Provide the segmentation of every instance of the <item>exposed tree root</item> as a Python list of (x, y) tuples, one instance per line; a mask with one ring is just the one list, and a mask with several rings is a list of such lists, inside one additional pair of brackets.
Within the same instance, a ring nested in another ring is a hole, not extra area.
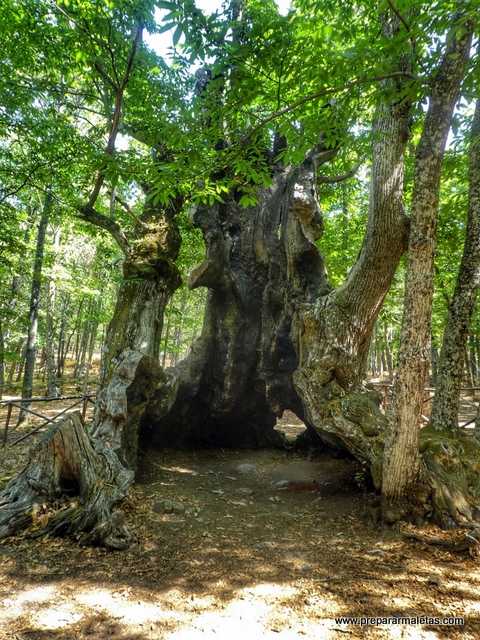
[(480, 528), (475, 528), (471, 530), (463, 531), (459, 537), (458, 535), (453, 539), (449, 539), (438, 536), (426, 534), (425, 532), (403, 531), (401, 533), (404, 538), (428, 545), (439, 546), (448, 550), (454, 553), (463, 554), (467, 554), (474, 559), (480, 556)]
[[(428, 426), (420, 431), (420, 449), (423, 461), (421, 475), (406, 499), (400, 502), (383, 504), (383, 517), (388, 525), (403, 520), (420, 525), (425, 522), (434, 522), (444, 529), (459, 527), (471, 527), (480, 518), (480, 443), (472, 434), (462, 430), (453, 431), (449, 430), (439, 431)], [(296, 386), (304, 402), (307, 419), (322, 440), (347, 451), (360, 461), (371, 477), (376, 490), (381, 491), (383, 459), (386, 439), (389, 432), (389, 416), (380, 411), (378, 393), (359, 387), (348, 390), (335, 378), (328, 380), (328, 373), (319, 369), (315, 371), (303, 367), (294, 374)]]
[(111, 549), (125, 549), (132, 539), (125, 526), (122, 512), (113, 510), (125, 498), (134, 478), (139, 421), (146, 403), (158, 383), (160, 374), (158, 366), (149, 358), (138, 352), (129, 350), (122, 354), (109, 383), (101, 393), (97, 404), (96, 421), (92, 434), (88, 432), (78, 412), (72, 413), (51, 428), (31, 450), (27, 464), (21, 473), (8, 484), (0, 495), (0, 539), (10, 536), (34, 524), (34, 535), (73, 535), (83, 544), (99, 544)]
[(28, 463), (22, 472), (10, 482), (0, 496), (0, 539), (12, 535), (35, 521), (35, 516), (45, 503), (50, 503), (70, 494), (75, 496), (74, 501), (53, 513), (47, 522), (41, 519), (40, 533), (75, 534), (82, 543), (100, 544), (113, 549), (126, 548), (130, 542), (129, 535), (118, 516), (113, 513), (113, 509), (126, 495), (133, 478), (133, 472), (123, 467), (115, 453), (100, 442), (91, 440), (78, 412), (74, 412), (49, 431), (31, 451)]

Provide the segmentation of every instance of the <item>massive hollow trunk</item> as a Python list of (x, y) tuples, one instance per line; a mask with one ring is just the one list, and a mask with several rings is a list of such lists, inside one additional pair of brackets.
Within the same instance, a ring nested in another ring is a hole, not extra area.
[[(160, 388), (143, 421), (145, 439), (167, 446), (209, 445), (226, 446), (258, 446), (282, 443), (280, 436), (274, 429), (275, 418), (288, 408), (306, 422), (308, 435), (317, 441), (324, 396), (330, 394), (331, 384), (338, 380), (342, 388), (349, 389), (361, 380), (374, 323), (406, 244), (407, 225), (403, 210), (403, 154), (408, 137), (409, 103), (405, 100), (392, 106), (382, 102), (378, 107), (374, 127), (373, 172), (368, 227), (360, 257), (343, 286), (333, 293), (327, 279), (322, 258), (315, 244), (322, 234), (322, 221), (316, 193), (316, 169), (335, 155), (333, 150), (317, 148), (298, 169), (272, 167), (272, 187), (258, 191), (258, 205), (243, 210), (233, 198), (222, 205), (196, 210), (194, 222), (203, 232), (206, 248), (206, 260), (191, 274), (190, 287), (206, 286), (209, 291), (203, 332), (187, 359), (168, 373), (168, 388)], [(323, 431), (324, 440), (334, 441), (329, 429)]]
[[(280, 443), (280, 436), (273, 430), (275, 418), (288, 408), (304, 420), (309, 435), (324, 443), (345, 450), (362, 462), (378, 491), (382, 487), (385, 442), (391, 429), (390, 417), (381, 412), (379, 395), (364, 385), (365, 365), (373, 327), (408, 239), (408, 222), (403, 213), (403, 155), (408, 136), (409, 105), (404, 102), (380, 105), (376, 116), (370, 209), (366, 237), (358, 260), (342, 286), (334, 291), (328, 284), (322, 259), (315, 244), (323, 228), (315, 190), (314, 166), (330, 155), (325, 151), (310, 156), (301, 167), (290, 171), (276, 166), (272, 173), (272, 186), (259, 192), (257, 206), (243, 209), (234, 201), (195, 211), (194, 222), (202, 229), (206, 246), (206, 260), (191, 274), (190, 287), (206, 286), (209, 290), (204, 327), (189, 356), (180, 365), (167, 371), (142, 420), (142, 438), (159, 446), (210, 446), (255, 447)], [(425, 429), (419, 438), (424, 471), (408, 513), (390, 509), (384, 513), (389, 522), (408, 516), (416, 520), (431, 519), (445, 525), (471, 523), (480, 497), (480, 488), (475, 460), (479, 446), (466, 436), (454, 441), (448, 434), (434, 434)]]
[[(361, 385), (373, 325), (405, 244), (407, 228), (401, 205), (402, 171), (375, 195), (381, 202), (372, 207), (372, 215), (380, 219), (388, 208), (389, 229), (372, 225), (374, 237), (365, 242), (355, 277), (361, 279), (361, 286), (352, 287), (349, 279), (341, 289), (333, 291), (327, 280), (322, 258), (315, 244), (322, 232), (322, 219), (316, 196), (314, 166), (332, 154), (324, 152), (311, 157), (297, 170), (276, 169), (271, 187), (260, 192), (257, 206), (242, 210), (235, 202), (196, 210), (194, 221), (203, 230), (207, 251), (206, 260), (191, 274), (190, 287), (207, 286), (209, 293), (203, 330), (190, 355), (177, 367), (167, 371), (167, 384), (159, 388), (142, 422), (144, 439), (160, 446), (224, 446), (255, 447), (283, 443), (280, 434), (274, 430), (275, 420), (286, 408), (293, 411), (307, 424), (307, 433), (317, 441), (345, 449), (365, 462), (370, 462), (371, 435), (379, 433), (387, 420), (379, 413), (376, 395), (364, 391)], [(388, 160), (377, 167), (378, 185), (383, 184), (384, 173), (401, 162), (403, 146), (393, 151), (390, 143)], [(380, 426), (371, 418), (364, 434), (354, 414), (358, 411), (374, 412)], [(401, 120), (396, 129), (397, 138), (405, 138)], [(374, 263), (376, 268), (369, 281), (364, 274)], [(393, 130), (385, 125), (385, 136), (391, 136)], [(379, 262), (374, 262), (374, 252), (380, 252)]]
[(303, 418), (303, 409), (292, 383), (292, 374), (299, 362), (291, 336), (292, 319), (296, 300), (313, 300), (329, 290), (321, 257), (314, 244), (321, 231), (321, 221), (313, 189), (313, 158), (295, 171), (276, 169), (272, 186), (260, 192), (256, 207), (241, 208), (235, 200), (209, 208), (198, 208), (193, 220), (203, 231), (206, 247), (206, 260), (191, 273), (189, 287), (207, 286), (209, 290), (203, 329), (188, 358), (168, 373), (169, 389), (160, 388), (143, 421), (145, 437), (158, 445), (176, 446), (203, 445), (253, 447), (281, 444), (281, 435), (273, 429), (278, 415), (287, 407)]

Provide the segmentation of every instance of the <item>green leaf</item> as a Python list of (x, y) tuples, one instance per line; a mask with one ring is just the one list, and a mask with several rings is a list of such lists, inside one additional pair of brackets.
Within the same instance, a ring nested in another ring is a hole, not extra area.
[(163, 33), (172, 29), (175, 25), (174, 23), (168, 23), (164, 25), (156, 32), (159, 34)]
[(173, 45), (176, 46), (177, 46), (183, 31), (182, 26), (183, 25), (178, 25), (176, 31), (174, 32), (173, 39)]

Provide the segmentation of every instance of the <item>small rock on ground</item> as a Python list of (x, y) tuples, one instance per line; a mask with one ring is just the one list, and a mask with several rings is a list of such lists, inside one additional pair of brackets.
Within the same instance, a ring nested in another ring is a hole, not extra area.
[(253, 489), (246, 487), (239, 487), (239, 488), (235, 490), (235, 493), (247, 496), (250, 496), (254, 494), (254, 493)]
[(169, 514), (174, 513), (181, 514), (185, 513), (186, 509), (184, 505), (180, 502), (166, 499), (157, 501), (153, 504), (152, 509), (157, 513), (165, 513)]
[(258, 473), (258, 470), (257, 465), (248, 463), (244, 463), (237, 466), (236, 469), (238, 472), (245, 475), (254, 474)]

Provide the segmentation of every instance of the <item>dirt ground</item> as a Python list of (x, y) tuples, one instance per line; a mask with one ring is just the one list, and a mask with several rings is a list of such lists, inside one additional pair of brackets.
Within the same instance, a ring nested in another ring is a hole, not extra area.
[[(98, 548), (80, 548), (73, 540), (17, 538), (6, 540), (0, 547), (0, 640), (214, 640), (273, 640), (350, 638), (472, 639), (480, 637), (480, 570), (476, 561), (404, 539), (399, 532), (381, 528), (367, 517), (372, 497), (362, 486), (358, 468), (348, 460), (286, 451), (205, 451), (187, 452), (165, 451), (150, 452), (142, 461), (140, 477), (124, 507), (136, 543), (126, 552), (110, 553)], [(465, 616), (465, 626), (412, 625), (393, 623), (359, 627), (335, 621), (340, 616), (431, 616)], [(298, 427), (287, 416), (283, 423), (292, 435)]]

